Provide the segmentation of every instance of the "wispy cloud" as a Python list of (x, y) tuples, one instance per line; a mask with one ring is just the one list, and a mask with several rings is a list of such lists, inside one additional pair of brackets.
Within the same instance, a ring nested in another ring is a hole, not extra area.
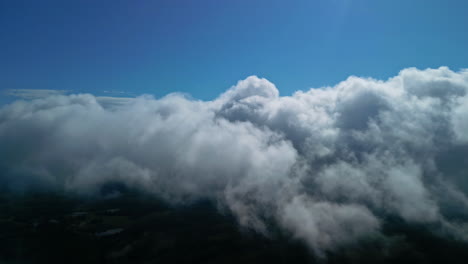
[(103, 107), (108, 108), (117, 108), (128, 104), (132, 102), (136, 98), (128, 97), (120, 97), (102, 96), (97, 96), (96, 99)]
[[(42, 89), (9, 89), (4, 91), (5, 95), (14, 97), (26, 100), (30, 100), (47, 98), (53, 96), (64, 95), (68, 95), (73, 92), (70, 90), (64, 90)], [(95, 96), (95, 98), (103, 107), (108, 108), (114, 108), (123, 106), (129, 103), (136, 98), (132, 97), (108, 96)], [(104, 91), (104, 93), (111, 94), (123, 95), (127, 95), (127, 93), (122, 91)]]
[(41, 89), (8, 89), (3, 92), (7, 95), (20, 98), (29, 100), (32, 99), (36, 99), (43, 98), (56, 95), (64, 95), (70, 92), (70, 90), (63, 90)]

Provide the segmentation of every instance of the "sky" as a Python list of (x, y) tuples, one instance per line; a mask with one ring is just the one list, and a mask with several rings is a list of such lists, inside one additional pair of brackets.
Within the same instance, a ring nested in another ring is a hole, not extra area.
[[(239, 80), (254, 75), (270, 80), (278, 87), (280, 95), (290, 95), (295, 91), (337, 84), (352, 75), (385, 79), (397, 75), (402, 68), (415, 67), (422, 69), (446, 66), (453, 70), (466, 69), (468, 60), (466, 27), (468, 23), (468, 2), (461, 0), (399, 0), (389, 1), (349, 0), (245, 1), (189, 0), (135, 1), (108, 0), (50, 1), (18, 1), (0, 2), (0, 90), (22, 89), (65, 90), (71, 93), (91, 93), (96, 95), (125, 97), (149, 94), (159, 97), (175, 92), (186, 93), (197, 99), (212, 100)], [(1, 94), (5, 102), (8, 93)]]

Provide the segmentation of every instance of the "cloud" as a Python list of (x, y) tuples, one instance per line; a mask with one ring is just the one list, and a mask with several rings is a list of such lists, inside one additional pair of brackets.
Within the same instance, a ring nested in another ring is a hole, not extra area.
[(383, 237), (381, 229), (389, 218), (397, 218), (406, 223), (431, 227), (438, 226), (448, 236), (467, 240), (466, 230), (462, 228), (468, 218), (468, 182), (466, 178), (468, 171), (468, 70), (455, 72), (445, 67), (437, 69), (404, 69), (396, 76), (385, 81), (352, 76), (337, 85), (296, 92), (291, 96), (280, 96), (277, 87), (267, 80), (253, 76), (241, 81), (212, 101), (193, 100), (176, 93), (157, 100), (149, 96), (127, 99), (103, 98), (87, 94), (55, 95), (27, 101), (18, 101), (2, 107), (0, 111), (0, 184), (10, 190), (27, 190), (33, 188), (59, 189), (86, 195), (97, 195), (106, 184), (117, 182), (155, 195), (175, 204), (202, 199), (211, 199), (236, 216), (240, 225), (268, 233), (271, 222), (304, 241), (318, 254), (371, 237)]
[(4, 91), (4, 93), (9, 96), (18, 97), (22, 99), (27, 99), (27, 100), (43, 98), (50, 96), (59, 95), (63, 95), (68, 93), (71, 91), (65, 90), (61, 90), (39, 89), (8, 89)]
[(379, 220), (365, 207), (354, 204), (339, 204), (320, 201), (312, 201), (308, 196), (296, 196), (282, 208), (280, 218), (285, 227), (290, 228), (296, 236), (304, 239), (314, 249), (316, 254), (321, 255), (322, 253), (321, 249), (328, 249), (336, 245), (346, 243), (352, 243), (367, 236), (371, 235), (379, 229)]
[(120, 97), (102, 96), (97, 96), (95, 97), (98, 103), (105, 108), (112, 109), (113, 109), (124, 106), (131, 103), (131, 101), (135, 99), (136, 98), (130, 97)]
[[(24, 100), (43, 99), (48, 97), (55, 96), (70, 94), (72, 92), (69, 90), (63, 90), (41, 89), (8, 89), (4, 91), (6, 95), (19, 98)], [(130, 97), (99, 96), (95, 96), (96, 100), (105, 108), (112, 109), (123, 106), (129, 103), (132, 100), (136, 98)], [(104, 91), (104, 93), (109, 94), (117, 94), (121, 95), (126, 93), (125, 92), (119, 91)]]

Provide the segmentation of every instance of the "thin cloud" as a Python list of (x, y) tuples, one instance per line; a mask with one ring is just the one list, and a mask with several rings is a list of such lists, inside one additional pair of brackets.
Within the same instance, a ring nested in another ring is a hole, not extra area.
[[(26, 100), (42, 99), (47, 98), (53, 96), (66, 95), (71, 93), (71, 90), (63, 90), (41, 89), (9, 89), (4, 91), (5, 95), (15, 97)], [(136, 98), (132, 97), (124, 97), (102, 96), (95, 96), (96, 100), (105, 108), (113, 109), (124, 106), (124, 105), (128, 104)], [(108, 93), (118, 93), (121, 95), (127, 93), (123, 92), (105, 91), (103, 92)]]
[(68, 90), (62, 90), (40, 89), (8, 89), (4, 91), (4, 93), (9, 96), (18, 97), (22, 99), (27, 99), (27, 100), (43, 98), (56, 95), (63, 95), (71, 92)]

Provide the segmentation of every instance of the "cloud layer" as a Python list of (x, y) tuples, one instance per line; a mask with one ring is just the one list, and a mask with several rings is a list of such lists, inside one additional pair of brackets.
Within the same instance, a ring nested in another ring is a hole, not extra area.
[(292, 96), (280, 96), (276, 86), (267, 80), (253, 76), (241, 81), (213, 101), (199, 101), (172, 94), (160, 99), (144, 96), (110, 107), (90, 94), (52, 95), (39, 99), (15, 102), (0, 108), (0, 185), (14, 191), (41, 188), (59, 189), (86, 195), (100, 193), (106, 184), (118, 182), (156, 195), (174, 203), (213, 198), (223, 208), (234, 213), (241, 225), (268, 233), (268, 221), (273, 221), (285, 230), (304, 241), (318, 254), (368, 237), (379, 236), (381, 227), (387, 217), (397, 217), (408, 223), (440, 226), (445, 235), (465, 240), (468, 211), (468, 70), (454, 72), (445, 67), (421, 70), (411, 68), (402, 70), (399, 75), (384, 81), (353, 76), (335, 86), (295, 92)]

